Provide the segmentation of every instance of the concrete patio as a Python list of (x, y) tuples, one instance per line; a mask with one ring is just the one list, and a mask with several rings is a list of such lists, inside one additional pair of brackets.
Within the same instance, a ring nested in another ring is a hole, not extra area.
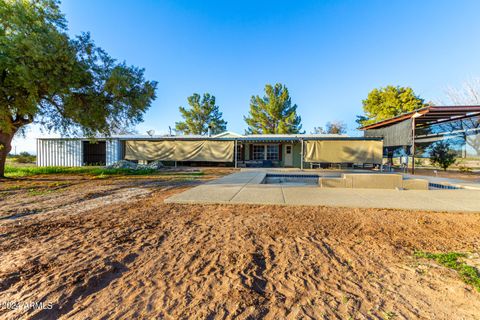
[[(384, 208), (447, 211), (480, 212), (480, 185), (469, 183), (462, 185), (462, 181), (427, 177), (423, 177), (433, 182), (469, 188), (458, 190), (408, 190), (374, 189), (334, 188), (321, 188), (317, 186), (296, 186), (276, 184), (260, 184), (268, 172), (280, 173), (278, 171), (258, 170), (244, 170), (190, 189), (182, 193), (172, 196), (164, 201), (168, 203), (223, 203), (234, 204), (238, 203), (259, 204), (332, 206), (341, 207), (370, 208)], [(325, 176), (339, 176), (339, 172), (309, 171), (303, 173), (313, 174), (321, 174)]]

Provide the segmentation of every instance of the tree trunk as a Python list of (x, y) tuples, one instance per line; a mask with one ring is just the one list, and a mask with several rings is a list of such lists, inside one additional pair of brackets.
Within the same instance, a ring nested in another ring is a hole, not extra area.
[(6, 160), (7, 156), (11, 150), (11, 144), (14, 134), (15, 133), (8, 134), (0, 131), (0, 178), (4, 177)]

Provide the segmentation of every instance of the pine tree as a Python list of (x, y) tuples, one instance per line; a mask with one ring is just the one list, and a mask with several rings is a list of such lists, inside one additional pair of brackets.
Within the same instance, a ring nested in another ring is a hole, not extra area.
[(247, 133), (252, 134), (289, 134), (302, 133), (301, 117), (296, 114), (297, 104), (292, 104), (288, 89), (283, 85), (278, 83), (273, 86), (268, 83), (265, 87), (265, 97), (255, 96), (251, 97), (249, 117), (243, 117), (248, 126)]
[(222, 119), (222, 114), (219, 110), (219, 106), (215, 105), (216, 100), (214, 96), (207, 93), (203, 94), (203, 98), (195, 92), (193, 95), (187, 98), (190, 109), (187, 109), (183, 107), (179, 107), (179, 110), (185, 121), (176, 122), (175, 126), (176, 130), (185, 134), (190, 134), (203, 135), (208, 133), (209, 126), (212, 134), (217, 134), (226, 131), (227, 122)]

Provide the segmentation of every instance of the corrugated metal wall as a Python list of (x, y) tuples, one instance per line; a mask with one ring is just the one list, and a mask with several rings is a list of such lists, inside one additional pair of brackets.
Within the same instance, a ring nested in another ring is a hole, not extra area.
[(412, 119), (408, 119), (399, 123), (389, 126), (383, 128), (364, 130), (364, 137), (381, 137), (384, 139), (383, 142), (384, 147), (397, 146), (408, 146), (412, 144)]
[(82, 140), (62, 139), (37, 139), (37, 166), (82, 166)]
[[(83, 166), (83, 139), (37, 139), (37, 166)], [(106, 165), (110, 165), (117, 161), (121, 160), (123, 152), (122, 151), (122, 143), (117, 139), (106, 139)]]
[(123, 152), (122, 151), (122, 143), (117, 139), (109, 139), (107, 140), (106, 141), (106, 164), (107, 166), (112, 164), (120, 160), (121, 160)]

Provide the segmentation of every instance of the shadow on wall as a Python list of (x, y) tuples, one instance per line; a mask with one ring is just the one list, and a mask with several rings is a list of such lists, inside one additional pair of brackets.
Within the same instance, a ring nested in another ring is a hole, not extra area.
[(347, 147), (343, 147), (342, 152), (346, 154), (349, 161), (345, 161), (345, 162), (349, 162), (357, 164), (380, 164), (382, 163), (383, 155), (383, 149), (381, 154), (375, 154), (375, 150), (359, 150), (355, 148)]

